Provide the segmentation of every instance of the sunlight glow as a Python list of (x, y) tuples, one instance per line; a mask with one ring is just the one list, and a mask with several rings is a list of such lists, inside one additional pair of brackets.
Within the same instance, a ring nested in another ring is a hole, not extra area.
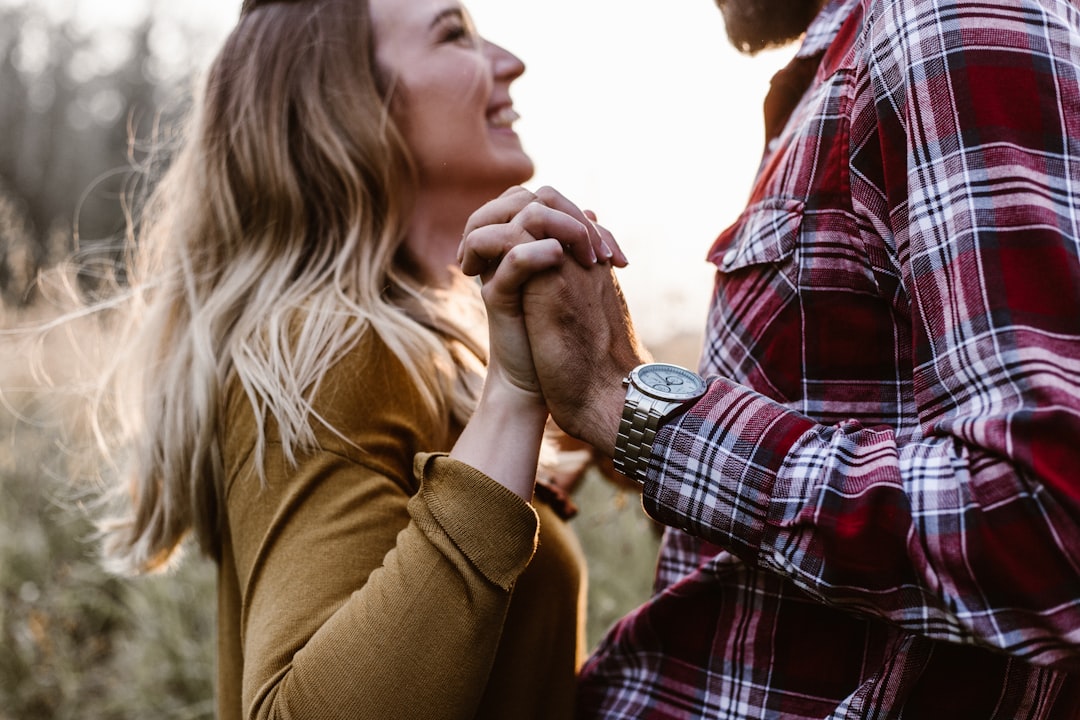
[[(615, 233), (632, 264), (619, 275), (640, 331), (647, 341), (656, 345), (677, 334), (698, 333), (703, 328), (713, 274), (703, 257), (715, 236), (741, 212), (762, 147), (761, 107), (771, 75), (790, 58), (792, 47), (750, 58), (737, 54), (727, 42), (720, 14), (711, 0), (680, 0), (647, 12), (633, 11), (621, 0), (551, 0), (541, 5), (505, 0), (465, 0), (482, 34), (522, 57), (529, 69), (514, 87), (515, 106), (522, 117), (516, 127), (538, 168), (532, 186), (550, 184), (597, 215)], [(151, 37), (157, 56), (204, 66), (239, 14), (240, 0), (188, 0), (184, 4), (152, 0), (0, 0), (4, 4), (30, 6), (53, 17), (66, 17), (85, 27), (132, 27), (153, 12), (170, 20)], [(164, 75), (169, 68), (154, 68), (154, 75)]]

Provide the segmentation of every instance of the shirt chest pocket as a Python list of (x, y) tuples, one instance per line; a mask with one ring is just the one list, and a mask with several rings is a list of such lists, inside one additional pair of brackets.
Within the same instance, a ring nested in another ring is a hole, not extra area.
[(706, 350), (707, 371), (720, 373), (779, 401), (787, 401), (799, 397), (802, 341), (798, 289), (797, 247), (803, 222), (804, 203), (795, 199), (772, 198), (749, 206), (736, 223), (719, 237), (709, 254), (718, 271), (710, 319), (714, 340)]
[(886, 395), (870, 388), (895, 387), (901, 355), (895, 310), (887, 293), (883, 293), (852, 216), (835, 209), (808, 211), (803, 201), (789, 198), (773, 198), (751, 205), (736, 224), (720, 236), (709, 257), (718, 267), (709, 324), (716, 330), (706, 348), (705, 371), (723, 374), (773, 399), (824, 420), (834, 421), (833, 413), (848, 412), (851, 400), (836, 388)]

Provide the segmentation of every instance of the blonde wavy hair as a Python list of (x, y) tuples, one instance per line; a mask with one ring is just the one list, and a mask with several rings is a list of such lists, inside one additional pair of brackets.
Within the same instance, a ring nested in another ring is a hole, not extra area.
[[(139, 215), (138, 228), (128, 233), (133, 246), (116, 355), (96, 402), (98, 442), (115, 453), (126, 510), (106, 526), (106, 555), (115, 570), (144, 573), (165, 567), (192, 530), (203, 552), (218, 557), (223, 465), (219, 433), (224, 389), (238, 379), (254, 408), (260, 432), (275, 423), (288, 460), (315, 447), (313, 397), (324, 374), (368, 332), (376, 332), (409, 369), (433, 413), (465, 422), (475, 405), (483, 379), (487, 341), (409, 272), (402, 245), (416, 181), (416, 171), (388, 109), (393, 81), (378, 68), (366, 0), (251, 3), (209, 69), (183, 145)], [(462, 293), (447, 292), (468, 305), (480, 302), (474, 284)]]

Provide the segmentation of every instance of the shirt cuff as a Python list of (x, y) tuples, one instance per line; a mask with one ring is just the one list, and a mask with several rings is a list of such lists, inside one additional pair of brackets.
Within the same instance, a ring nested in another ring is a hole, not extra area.
[(660, 428), (654, 441), (648, 476), (643, 489), (643, 507), (655, 520), (712, 542), (747, 560), (755, 559), (765, 530), (776, 477), (789, 453), (803, 435), (817, 426), (812, 420), (725, 378), (711, 384), (708, 393), (682, 416)]

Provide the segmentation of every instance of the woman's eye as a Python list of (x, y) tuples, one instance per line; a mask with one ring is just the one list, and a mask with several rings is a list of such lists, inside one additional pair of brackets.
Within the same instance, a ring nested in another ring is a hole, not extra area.
[(471, 45), (475, 44), (473, 36), (469, 29), (463, 25), (455, 25), (447, 28), (443, 37), (445, 43), (458, 43)]

